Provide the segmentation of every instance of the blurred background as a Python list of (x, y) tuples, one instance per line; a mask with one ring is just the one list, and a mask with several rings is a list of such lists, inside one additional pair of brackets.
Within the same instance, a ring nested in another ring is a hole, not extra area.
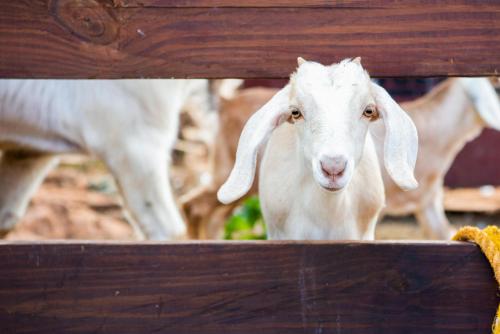
[[(11, 240), (64, 239), (97, 239), (134, 240), (134, 234), (127, 221), (115, 183), (103, 163), (91, 157), (73, 155), (64, 157), (59, 166), (50, 173), (32, 200), (27, 213), (19, 224), (5, 238)], [(178, 141), (173, 152), (172, 185), (185, 218), (189, 223), (190, 237), (205, 239), (265, 239), (266, 234), (260, 211), (258, 197), (250, 196), (236, 207), (226, 207), (214, 201), (213, 192), (207, 195), (207, 189), (214, 179), (214, 160), (220, 158), (214, 151), (218, 128), (217, 124), (207, 121), (206, 116), (187, 104), (182, 114)], [(500, 206), (500, 179), (498, 146), (500, 142), (500, 132), (485, 128), (480, 136), (466, 145), (457, 156), (445, 178), (444, 205), (448, 218), (454, 226), (497, 224)], [(425, 94), (443, 80), (438, 78), (417, 79), (380, 79), (379, 83), (386, 88), (398, 102), (411, 101)], [(385, 216), (377, 228), (376, 239), (425, 239), (426, 237), (412, 216)], [(273, 92), (269, 87), (283, 87), (284, 80), (249, 80), (244, 82), (240, 90), (257, 89), (262, 99), (270, 97)], [(226, 145), (235, 146), (240, 131), (225, 135)], [(222, 100), (221, 106), (242, 107)], [(246, 106), (252, 111), (256, 110), (252, 103), (259, 101), (248, 101)], [(231, 120), (226, 120), (221, 114), (221, 121), (230, 125)]]

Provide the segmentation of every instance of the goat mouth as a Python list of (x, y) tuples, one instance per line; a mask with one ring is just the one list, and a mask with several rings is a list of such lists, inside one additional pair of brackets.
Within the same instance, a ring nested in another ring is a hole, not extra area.
[(327, 182), (321, 182), (319, 183), (322, 188), (330, 192), (338, 192), (345, 188), (345, 185), (348, 183), (340, 177), (342, 176), (333, 176), (325, 178)]
[(339, 192), (344, 189), (344, 187), (340, 187), (332, 186), (321, 185), (322, 188), (330, 192)]

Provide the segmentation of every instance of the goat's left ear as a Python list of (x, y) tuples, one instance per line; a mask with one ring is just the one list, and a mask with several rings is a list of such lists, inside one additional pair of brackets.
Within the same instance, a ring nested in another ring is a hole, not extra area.
[(388, 173), (397, 185), (404, 190), (411, 190), (417, 188), (418, 183), (414, 177), (414, 171), (418, 149), (418, 136), (416, 128), (412, 120), (406, 113), (391, 97), (384, 88), (374, 83), (371, 83), (373, 95), (385, 127), (384, 156), (384, 164)]

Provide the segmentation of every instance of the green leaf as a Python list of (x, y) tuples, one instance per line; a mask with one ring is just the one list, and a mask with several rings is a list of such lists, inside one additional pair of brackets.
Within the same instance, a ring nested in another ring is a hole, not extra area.
[(225, 230), (225, 239), (230, 240), (263, 240), (267, 238), (265, 224), (264, 224), (260, 208), (260, 203), (258, 197), (250, 197), (243, 202), (242, 206), (236, 209), (234, 214), (226, 221)]

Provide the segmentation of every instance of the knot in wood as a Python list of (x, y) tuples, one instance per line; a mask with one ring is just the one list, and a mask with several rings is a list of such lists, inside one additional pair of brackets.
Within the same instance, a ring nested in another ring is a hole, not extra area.
[(101, 2), (96, 0), (55, 0), (51, 2), (51, 13), (60, 24), (74, 35), (87, 42), (103, 45), (112, 43), (117, 38), (119, 24), (112, 14), (112, 8)]

